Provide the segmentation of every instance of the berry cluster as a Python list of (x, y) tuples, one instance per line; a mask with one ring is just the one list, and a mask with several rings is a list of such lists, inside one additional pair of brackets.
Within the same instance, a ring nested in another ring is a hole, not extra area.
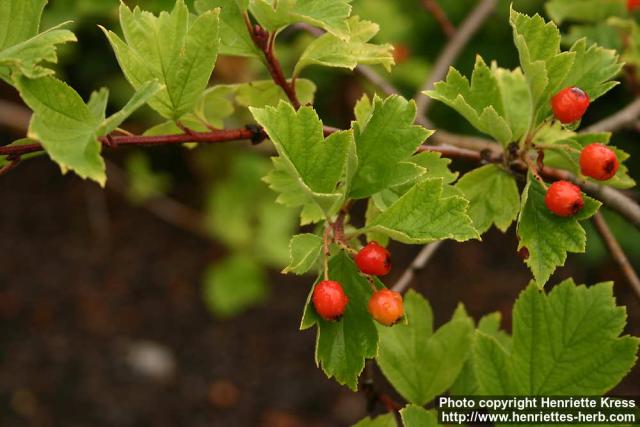
[[(312, 297), (312, 301), (316, 311), (322, 318), (329, 321), (339, 319), (343, 314), (348, 304), (349, 299), (340, 283), (332, 280), (323, 280), (315, 286)], [(397, 292), (387, 289), (374, 291), (368, 303), (368, 311), (375, 320), (384, 325), (390, 326), (397, 322), (404, 314), (403, 297)], [(362, 273), (368, 275), (383, 276), (389, 273), (391, 269), (390, 254), (387, 249), (375, 242), (370, 242), (358, 252), (355, 258), (356, 264)]]
[[(619, 167), (619, 163), (615, 152), (602, 143), (592, 143), (583, 148), (580, 153), (579, 164), (582, 175), (601, 181), (611, 179), (616, 173)], [(570, 182), (562, 180), (553, 183), (548, 189), (545, 198), (545, 203), (548, 209), (555, 214), (562, 217), (569, 217), (578, 213), (584, 205), (582, 194), (578, 186)], [(588, 107), (590, 102), (589, 97), (584, 91), (576, 87), (568, 87), (558, 92), (550, 101), (555, 118), (564, 124), (574, 123), (581, 119)], [(640, 6), (640, 0), (630, 1), (628, 3), (629, 8)]]

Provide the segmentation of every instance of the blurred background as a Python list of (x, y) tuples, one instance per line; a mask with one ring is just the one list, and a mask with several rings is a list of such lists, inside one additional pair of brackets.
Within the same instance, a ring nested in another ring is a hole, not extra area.
[[(288, 260), (288, 239), (298, 228), (297, 212), (275, 204), (274, 195), (261, 180), (270, 167), (268, 143), (255, 147), (243, 143), (193, 148), (171, 147), (107, 150), (109, 181), (106, 191), (71, 174), (63, 177), (55, 164), (43, 157), (29, 160), (0, 180), (0, 426), (96, 426), (245, 426), (294, 427), (347, 426), (366, 415), (365, 398), (327, 379), (314, 363), (315, 330), (298, 332), (300, 313), (314, 277), (282, 276), (279, 272)], [(459, 300), (476, 319), (495, 310), (503, 313), (503, 326), (509, 331), (512, 303), (531, 278), (517, 253), (513, 227), (505, 235), (492, 229), (481, 242), (447, 242), (415, 280), (415, 288), (428, 296), (439, 325), (449, 318)], [(70, 19), (80, 42), (63, 47), (57, 72), (85, 98), (103, 85), (111, 90), (111, 110), (123, 105), (132, 93), (98, 24), (117, 30), (117, 0), (50, 0), (43, 22), (44, 29)], [(397, 64), (392, 73), (380, 72), (410, 98), (423, 83), (447, 38), (420, 0), (353, 0), (355, 13), (380, 24), (381, 30), (375, 41), (394, 44)], [(628, 332), (640, 336), (640, 303), (633, 295), (594, 231), (589, 227), (588, 252), (570, 256), (566, 267), (558, 270), (551, 283), (573, 275), (579, 284), (615, 280), (617, 303), (628, 306)], [(356, 99), (376, 89), (356, 74), (312, 66), (303, 75), (316, 84), (315, 106), (327, 126), (348, 126)], [(463, 52), (456, 66), (468, 75), (477, 54), (508, 68), (518, 65), (508, 20), (509, 1), (501, 0), (498, 9)], [(5, 144), (24, 136), (28, 117), (15, 90), (0, 82), (0, 144)], [(232, 85), (269, 77), (256, 60), (220, 57), (211, 84)], [(249, 122), (241, 91), (225, 86), (212, 113), (228, 126), (241, 126)], [(584, 120), (590, 124), (625, 106), (632, 98), (633, 91), (623, 83), (592, 106)], [(605, 214), (636, 268), (640, 268), (640, 232), (609, 211)], [(312, 36), (289, 29), (279, 36), (278, 53), (288, 71)], [(633, 155), (627, 163), (636, 181), (640, 176), (639, 125), (615, 134), (614, 143)], [(450, 109), (435, 103), (429, 115), (438, 128), (470, 134), (474, 131)], [(385, 281), (391, 285), (421, 248), (392, 244), (395, 270)], [(455, 26), (459, 24), (477, 2), (473, 0), (442, 1), (441, 5)], [(161, 121), (150, 109), (142, 110), (125, 127), (139, 133)], [(640, 368), (636, 368), (612, 394), (640, 395)], [(126, 1), (154, 11), (173, 8), (173, 0)], [(545, 13), (542, 0), (514, 1), (516, 10)], [(463, 172), (474, 165), (455, 161), (451, 168)], [(575, 34), (577, 30), (564, 23), (563, 30)], [(355, 205), (356, 216), (363, 214), (363, 206)], [(384, 389), (384, 379), (377, 373), (377, 383)]]

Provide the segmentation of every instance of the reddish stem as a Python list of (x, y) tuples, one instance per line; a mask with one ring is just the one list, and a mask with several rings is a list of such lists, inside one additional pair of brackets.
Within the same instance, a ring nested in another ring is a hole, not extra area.
[[(188, 142), (209, 143), (218, 143), (243, 140), (250, 140), (255, 143), (259, 142), (266, 137), (263, 130), (256, 126), (249, 126), (245, 128), (213, 131), (209, 132), (192, 132), (183, 134), (150, 136), (138, 135), (111, 135), (99, 138), (99, 141), (105, 146), (115, 148), (123, 145), (148, 146), (174, 144), (179, 144)], [(18, 156), (43, 150), (43, 146), (39, 143), (0, 147), (0, 155)]]

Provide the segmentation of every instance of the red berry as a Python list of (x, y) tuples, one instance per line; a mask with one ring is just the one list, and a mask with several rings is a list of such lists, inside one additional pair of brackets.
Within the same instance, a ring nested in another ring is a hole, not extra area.
[(613, 177), (616, 173), (619, 167), (619, 163), (615, 152), (603, 144), (596, 143), (585, 146), (581, 152), (579, 161), (582, 174), (589, 177), (599, 180), (607, 180)]
[(574, 215), (580, 211), (583, 207), (584, 203), (581, 191), (579, 187), (567, 181), (557, 181), (552, 184), (547, 191), (545, 198), (545, 203), (548, 209), (555, 214), (562, 217), (569, 217)]
[(582, 90), (577, 87), (569, 87), (560, 91), (552, 98), (551, 103), (554, 115), (559, 121), (565, 124), (576, 122), (577, 120), (581, 119), (589, 106), (590, 102), (589, 96)]
[(392, 291), (388, 289), (385, 289), (374, 292), (369, 301), (368, 305), (368, 309), (373, 318), (380, 323), (384, 325), (389, 326), (397, 322), (404, 314), (404, 309), (402, 296), (397, 292)]
[(640, 0), (627, 0), (627, 10), (630, 12), (632, 12), (639, 8), (640, 8)]
[(345, 293), (340, 283), (332, 280), (325, 280), (318, 283), (314, 289), (312, 299), (314, 306), (318, 314), (325, 320), (336, 320), (342, 315), (348, 302), (348, 298)]
[(359, 251), (355, 259), (357, 265), (361, 272), (371, 275), (383, 276), (389, 273), (391, 269), (390, 254), (388, 250), (374, 241), (372, 241)]

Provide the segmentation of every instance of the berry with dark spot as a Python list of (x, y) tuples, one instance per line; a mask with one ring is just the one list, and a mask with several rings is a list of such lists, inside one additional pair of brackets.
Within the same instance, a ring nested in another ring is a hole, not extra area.
[(544, 201), (548, 209), (555, 214), (562, 217), (569, 217), (578, 213), (583, 208), (584, 203), (581, 191), (579, 187), (567, 181), (562, 180), (553, 183), (548, 189)]
[(555, 118), (565, 124), (573, 123), (582, 118), (590, 104), (590, 100), (588, 95), (584, 91), (577, 87), (569, 87), (560, 91), (552, 98), (551, 103), (552, 108)]
[(597, 143), (593, 143), (583, 148), (581, 152), (579, 161), (582, 174), (597, 180), (607, 180), (613, 177), (616, 173), (619, 167), (619, 163), (615, 152), (603, 144)]

